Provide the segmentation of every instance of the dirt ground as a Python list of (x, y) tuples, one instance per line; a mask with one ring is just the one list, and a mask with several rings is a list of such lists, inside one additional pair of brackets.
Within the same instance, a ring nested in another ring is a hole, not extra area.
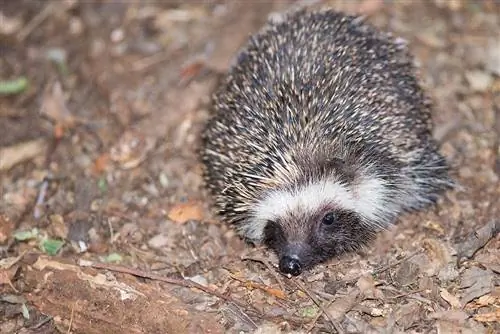
[(272, 15), (308, 1), (235, 1), (224, 3), (193, 1), (18, 1), (2, 1), (0, 8), (0, 333), (257, 333), (334, 333), (500, 333), (500, 179), (500, 5), (494, 1), (323, 1), (319, 4), (366, 16), (368, 21), (407, 40), (421, 67), (423, 81), (435, 101), (436, 135), (461, 187), (446, 194), (435, 208), (402, 217), (396, 227), (380, 235), (377, 241), (362, 252), (335, 259), (291, 280), (277, 273), (275, 257), (266, 250), (248, 246), (210, 213), (209, 201), (203, 189), (196, 152), (199, 132), (209, 113), (210, 94), (240, 45)]

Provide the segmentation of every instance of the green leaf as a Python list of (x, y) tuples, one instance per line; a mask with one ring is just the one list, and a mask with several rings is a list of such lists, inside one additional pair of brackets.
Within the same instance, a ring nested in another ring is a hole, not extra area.
[(53, 256), (57, 254), (64, 244), (64, 241), (60, 240), (52, 239), (47, 239), (43, 241), (42, 240), (41, 247), (42, 251), (43, 251), (49, 255)]
[(111, 253), (105, 258), (105, 262), (113, 262), (117, 263), (121, 262), (123, 258), (120, 254), (116, 253)]
[(20, 77), (18, 78), (13, 80), (5, 81), (0, 81), (0, 94), (2, 95), (6, 95), (17, 94), (23, 92), (28, 86), (28, 81), (26, 77)]
[(19, 241), (24, 241), (37, 238), (38, 234), (38, 229), (36, 228), (31, 229), (33, 230), (25, 231), (16, 231), (13, 236), (14, 236), (15, 239)]
[(101, 192), (102, 193), (106, 193), (108, 188), (106, 179), (103, 177), (98, 180), (98, 187)]

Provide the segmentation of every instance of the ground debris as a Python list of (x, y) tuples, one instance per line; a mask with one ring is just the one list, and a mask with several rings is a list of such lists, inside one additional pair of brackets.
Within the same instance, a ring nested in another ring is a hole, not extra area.
[(31, 270), (23, 269), (28, 279), (39, 282), (41, 289), (27, 294), (27, 300), (45, 314), (53, 316), (55, 321), (61, 326), (67, 328), (71, 322), (71, 328), (74, 333), (116, 333), (127, 327), (128, 333), (143, 333), (162, 332), (191, 333), (198, 328), (210, 328), (215, 333), (222, 333), (221, 329), (214, 320), (208, 316), (196, 312), (169, 293), (167, 288), (159, 291), (150, 285), (142, 283), (136, 280), (123, 277), (119, 280), (115, 277), (96, 272), (89, 268), (85, 268), (40, 256), (34, 264), (30, 266)]
[(500, 231), (500, 219), (492, 219), (491, 221), (476, 231), (472, 232), (466, 239), (465, 241), (461, 243), (456, 246), (458, 251), (457, 258), (457, 263), (460, 263), (461, 259), (465, 258), (469, 259), (473, 257), (476, 252), (483, 247), (486, 243), (497, 235)]

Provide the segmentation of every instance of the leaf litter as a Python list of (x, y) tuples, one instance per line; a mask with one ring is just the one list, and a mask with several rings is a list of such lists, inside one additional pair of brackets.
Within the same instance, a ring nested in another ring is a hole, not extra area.
[[(29, 87), (0, 101), (1, 118), (16, 116), (19, 124), (40, 124), (42, 136), (29, 126), (15, 135), (20, 139), (0, 148), (1, 157), (9, 147), (15, 156), (2, 171), (0, 210), (0, 255), (12, 262), (26, 252), (4, 275), (0, 287), (2, 296), (31, 296), (18, 304), (17, 317), (28, 311), (32, 322), (42, 313), (49, 315), (33, 327), (48, 332), (116, 332), (125, 322), (132, 332), (240, 333), (341, 332), (404, 332), (477, 333), (498, 332), (498, 227), (500, 189), (495, 181), (496, 140), (489, 129), (495, 129), (496, 56), (499, 7), (489, 2), (473, 7), (461, 1), (387, 4), (377, 0), (356, 2), (328, 1), (334, 8), (364, 13), (373, 24), (389, 28), (416, 53), (424, 79), (436, 104), (436, 127), (454, 129), (442, 136), (444, 154), (456, 165), (463, 166), (458, 177), (464, 188), (446, 196), (434, 210), (407, 216), (375, 246), (321, 265), (294, 281), (276, 273), (275, 256), (264, 249), (252, 249), (208, 213), (200, 169), (196, 156), (197, 135), (209, 115), (210, 92), (242, 42), (270, 16), (292, 6), (288, 2), (266, 3), (239, 2), (211, 5), (203, 4), (67, 3), (63, 6), (30, 3), (24, 8), (11, 4), (0, 16), (8, 18), (7, 34), (20, 39), (6, 39), (5, 67), (0, 68), (2, 78), (29, 78)], [(42, 144), (26, 154), (20, 145), (40, 140)], [(95, 313), (85, 301), (110, 306)], [(37, 51), (40, 42), (51, 40), (46, 50)], [(86, 194), (85, 184), (92, 184), (98, 190)], [(86, 242), (85, 247), (71, 247), (69, 242)], [(449, 125), (458, 119), (466, 120), (467, 125)], [(245, 257), (265, 260), (242, 260), (244, 252), (255, 252)], [(50, 147), (48, 139), (57, 140), (57, 150)], [(75, 265), (87, 261), (92, 268)], [(44, 258), (42, 249), (54, 255)], [(15, 130), (5, 129), (12, 139)], [(164, 306), (174, 300), (174, 309)], [(8, 325), (1, 320), (0, 331)]]

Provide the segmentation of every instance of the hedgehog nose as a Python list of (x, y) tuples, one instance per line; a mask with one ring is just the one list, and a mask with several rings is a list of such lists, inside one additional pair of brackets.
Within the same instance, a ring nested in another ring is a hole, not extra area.
[(296, 258), (295, 258), (288, 256), (283, 256), (280, 261), (279, 264), (279, 270), (284, 273), (286, 274), (290, 274), (294, 276), (298, 276), (302, 271), (300, 261)]

